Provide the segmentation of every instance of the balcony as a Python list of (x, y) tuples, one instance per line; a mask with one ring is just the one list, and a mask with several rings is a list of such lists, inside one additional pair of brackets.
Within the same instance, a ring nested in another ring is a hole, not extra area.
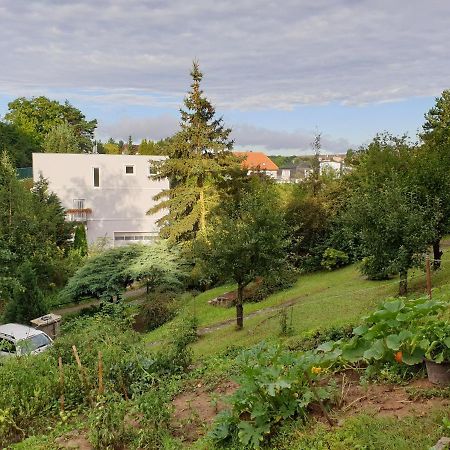
[(88, 218), (92, 213), (92, 209), (90, 208), (71, 208), (73, 209), (68, 209), (65, 211), (66, 215), (66, 220), (74, 222), (86, 222)]

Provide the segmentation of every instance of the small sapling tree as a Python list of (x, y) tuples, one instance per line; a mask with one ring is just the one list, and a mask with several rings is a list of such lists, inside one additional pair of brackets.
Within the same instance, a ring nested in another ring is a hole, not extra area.
[(208, 265), (221, 277), (231, 279), (237, 283), (236, 320), (238, 329), (243, 329), (243, 298), (244, 288), (258, 276), (264, 276), (283, 268), (286, 260), (286, 249), (285, 229), (283, 218), (278, 206), (279, 200), (271, 185), (255, 180), (256, 187), (239, 198), (233, 207), (222, 211), (215, 223), (206, 245)]

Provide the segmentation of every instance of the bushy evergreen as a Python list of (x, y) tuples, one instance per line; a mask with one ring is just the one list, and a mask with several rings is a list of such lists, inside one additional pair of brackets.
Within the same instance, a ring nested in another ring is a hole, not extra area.
[(161, 228), (161, 237), (168, 238), (171, 243), (192, 241), (199, 232), (206, 234), (208, 216), (218, 199), (217, 185), (230, 177), (232, 172), (240, 163), (231, 153), (233, 142), (230, 138), (231, 129), (224, 126), (223, 119), (215, 117), (215, 109), (204, 95), (200, 85), (203, 76), (196, 61), (191, 72), (192, 80), (191, 89), (184, 101), (185, 109), (181, 109), (181, 129), (171, 140), (167, 159), (154, 165), (156, 179), (169, 178), (170, 188), (159, 193), (154, 199), (159, 203), (148, 212), (152, 214), (161, 211), (166, 213), (157, 221)]

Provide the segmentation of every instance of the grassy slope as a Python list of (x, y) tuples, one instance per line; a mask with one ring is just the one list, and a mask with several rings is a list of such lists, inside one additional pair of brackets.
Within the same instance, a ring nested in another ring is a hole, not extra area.
[[(398, 279), (383, 281), (369, 281), (360, 276), (356, 264), (336, 271), (302, 275), (293, 287), (273, 295), (261, 302), (245, 304), (245, 315), (262, 309), (282, 305), (287, 302), (295, 302), (292, 308), (288, 308), (288, 316), (292, 315), (293, 336), (300, 335), (307, 331), (357, 322), (360, 317), (372, 309), (379, 302), (389, 296), (396, 295), (398, 287)], [(235, 331), (233, 323), (205, 335), (192, 347), (197, 358), (217, 353), (232, 345), (247, 346), (264, 339), (278, 338), (280, 326), (277, 311), (269, 310), (245, 320), (243, 330), (239, 332)], [(210, 306), (207, 301), (231, 289), (233, 285), (227, 285), (206, 292), (187, 300), (179, 316), (195, 315), (199, 321), (199, 328), (213, 326), (227, 320), (234, 318), (236, 310)], [(450, 279), (450, 250), (446, 249), (443, 258), (443, 268), (433, 275), (433, 286), (450, 291), (450, 285), (446, 285)], [(410, 289), (413, 296), (425, 291), (425, 277), (423, 271), (417, 270), (410, 273)], [(159, 341), (169, 335), (171, 325), (167, 324), (147, 335), (147, 341), (152, 342)]]

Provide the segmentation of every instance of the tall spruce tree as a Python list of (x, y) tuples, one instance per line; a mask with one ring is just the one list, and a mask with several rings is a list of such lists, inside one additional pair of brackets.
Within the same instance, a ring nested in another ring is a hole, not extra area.
[(208, 214), (218, 200), (218, 184), (233, 177), (229, 175), (239, 166), (239, 161), (231, 152), (233, 142), (229, 137), (232, 129), (224, 127), (223, 119), (215, 117), (215, 109), (204, 95), (200, 85), (203, 76), (197, 62), (193, 62), (191, 74), (192, 80), (191, 89), (184, 101), (185, 109), (181, 109), (181, 129), (171, 140), (168, 152), (169, 158), (163, 161), (154, 163), (156, 173), (155, 178), (160, 180), (166, 178), (170, 179), (170, 188), (163, 191), (153, 198), (160, 203), (149, 210), (150, 215), (160, 211), (166, 212), (158, 222), (161, 228), (161, 236), (168, 239), (170, 243), (183, 242), (191, 242), (199, 233), (206, 234)]

